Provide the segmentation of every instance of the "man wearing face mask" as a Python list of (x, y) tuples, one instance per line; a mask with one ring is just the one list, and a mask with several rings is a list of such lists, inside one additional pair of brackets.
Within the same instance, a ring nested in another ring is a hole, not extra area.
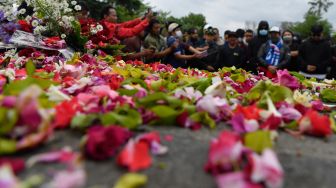
[(290, 71), (298, 71), (299, 69), (298, 58), (299, 50), (298, 52), (299, 47), (299, 43), (295, 42), (294, 41), (294, 33), (289, 30), (283, 31), (282, 38), (284, 42), (290, 49), (290, 53), (291, 59), (287, 66), (285, 67)]
[(278, 69), (282, 69), (286, 67), (290, 60), (290, 50), (289, 48), (286, 44), (285, 45), (281, 39), (280, 34), (280, 29), (277, 27), (272, 27), (270, 30), (270, 39), (266, 43), (262, 45), (258, 53), (258, 56), (260, 64), (259, 71), (264, 72), (266, 76), (270, 78), (274, 78), (276, 76), (276, 72)]
[(311, 29), (311, 37), (302, 44), (299, 51), (300, 73), (306, 77), (310, 78), (313, 77), (322, 80), (326, 78), (327, 70), (332, 58), (331, 46), (327, 41), (323, 39), (323, 27), (320, 25), (314, 25)]
[[(181, 27), (179, 24), (175, 23), (171, 23), (168, 27), (168, 31), (170, 36), (167, 39), (167, 43), (168, 47), (177, 46), (177, 48), (171, 53), (167, 56), (165, 61), (169, 64), (173, 66), (175, 68), (181, 67), (185, 67), (188, 63), (186, 61), (195, 59), (199, 59), (202, 58), (202, 53), (191, 46), (184, 43), (183, 44), (182, 37), (183, 39), (183, 34), (180, 28)], [(185, 52), (187, 50), (193, 53), (192, 55), (186, 55)]]
[(246, 67), (247, 71), (251, 71), (252, 73), (256, 74), (258, 73), (257, 69), (259, 62), (258, 56), (258, 52), (260, 48), (264, 43), (268, 41), (269, 38), (268, 37), (269, 25), (267, 21), (260, 21), (259, 26), (258, 24), (257, 36), (254, 37), (251, 41), (248, 47), (247, 52), (247, 65)]

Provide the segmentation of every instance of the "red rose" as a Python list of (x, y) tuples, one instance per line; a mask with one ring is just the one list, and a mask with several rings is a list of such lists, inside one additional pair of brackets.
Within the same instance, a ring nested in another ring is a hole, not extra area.
[(56, 127), (54, 128), (66, 128), (70, 123), (73, 117), (76, 113), (79, 106), (77, 99), (78, 98), (75, 98), (70, 101), (65, 101), (59, 104), (55, 107), (56, 111), (55, 124)]
[(20, 159), (14, 159), (4, 158), (0, 158), (0, 167), (4, 165), (9, 165), (13, 170), (15, 174), (17, 174), (24, 170), (25, 166), (24, 160)]
[(90, 158), (96, 160), (104, 160), (109, 158), (115, 155), (118, 148), (126, 142), (130, 138), (132, 134), (126, 129), (121, 127), (115, 126), (104, 127), (100, 126), (96, 126), (89, 129), (87, 135), (87, 139), (85, 147), (85, 154)]
[(331, 122), (328, 116), (324, 115), (320, 115), (317, 111), (311, 110), (310, 110), (306, 112), (306, 113), (301, 119), (299, 122), (299, 126), (301, 131), (308, 134), (315, 136), (319, 136), (323, 137), (330, 136), (332, 133)]
[(28, 23), (26, 22), (28, 21), (23, 20), (19, 20), (18, 23), (20, 26), (20, 30), (27, 32), (32, 33), (33, 29), (31, 25)]

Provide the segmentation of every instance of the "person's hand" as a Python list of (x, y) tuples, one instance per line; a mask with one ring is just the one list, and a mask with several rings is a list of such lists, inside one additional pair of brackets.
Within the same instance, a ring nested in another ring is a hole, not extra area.
[(308, 65), (307, 68), (308, 71), (310, 72), (314, 72), (315, 71), (317, 67), (312, 65)]
[(215, 68), (213, 66), (207, 65), (207, 67), (206, 67), (208, 71), (213, 72), (215, 71)]
[(203, 54), (201, 53), (196, 53), (192, 55), (195, 56), (193, 57), (199, 59), (203, 58)]
[(146, 17), (149, 21), (153, 19), (154, 16), (152, 10), (148, 10), (150, 11), (146, 14)]
[(153, 55), (155, 51), (152, 49), (144, 49), (143, 52), (144, 56), (149, 57), (153, 56)]
[(268, 70), (272, 73), (276, 73), (277, 69), (275, 66), (268, 66)]

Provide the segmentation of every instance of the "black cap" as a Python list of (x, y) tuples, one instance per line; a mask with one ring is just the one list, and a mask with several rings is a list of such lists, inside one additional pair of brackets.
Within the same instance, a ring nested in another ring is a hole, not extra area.
[(317, 25), (313, 25), (311, 28), (311, 32), (314, 34), (321, 34), (323, 31), (323, 26), (318, 24)]
[(236, 32), (232, 32), (228, 33), (228, 38), (237, 38), (238, 37)]

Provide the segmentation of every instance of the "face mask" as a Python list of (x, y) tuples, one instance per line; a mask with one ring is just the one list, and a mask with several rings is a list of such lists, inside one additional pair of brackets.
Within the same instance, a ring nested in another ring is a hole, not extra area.
[(182, 38), (183, 36), (183, 35), (182, 31), (176, 31), (176, 35), (178, 38)]
[(248, 42), (247, 42), (245, 37), (244, 36), (243, 41), (244, 45), (248, 46)]
[(293, 38), (290, 36), (284, 36), (283, 39), (284, 42), (288, 44), (291, 43)]
[(262, 29), (264, 30), (260, 30), (259, 33), (261, 36), (266, 36), (268, 34), (268, 30)]

